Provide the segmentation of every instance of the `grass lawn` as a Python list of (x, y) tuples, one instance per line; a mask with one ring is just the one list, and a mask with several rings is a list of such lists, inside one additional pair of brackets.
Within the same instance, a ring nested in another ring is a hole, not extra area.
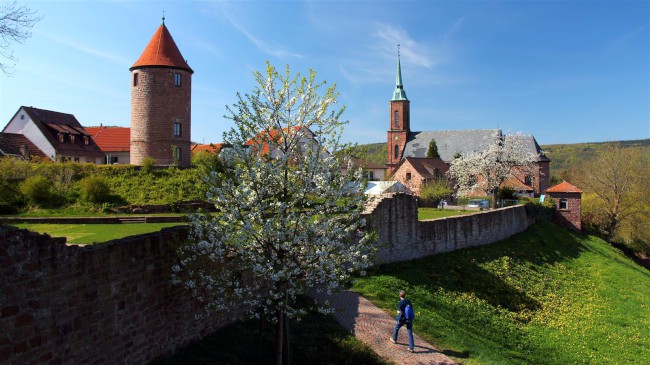
[(428, 208), (424, 207), (422, 208), (418, 208), (418, 220), (423, 220), (441, 218), (466, 214), (476, 213), (476, 211), (460, 210), (443, 210), (435, 208)]
[(22, 223), (20, 224), (11, 224), (14, 226), (40, 233), (46, 233), (54, 237), (67, 237), (67, 242), (75, 244), (84, 244), (99, 243), (130, 236), (158, 231), (163, 228), (181, 225), (184, 223), (157, 223), (135, 224), (36, 224)]
[[(257, 364), (261, 365), (274, 364), (273, 352), (274, 348), (274, 326), (268, 323), (264, 325), (260, 320), (249, 320), (236, 323), (212, 334), (200, 341), (191, 344), (170, 357), (154, 361), (149, 365), (182, 365), (187, 364), (200, 365), (215, 364), (224, 365)], [(293, 321), (290, 328), (290, 356), (291, 364), (330, 365), (389, 365), (335, 322), (333, 317), (311, 312), (299, 322)]]
[(574, 234), (548, 223), (538, 223), (523, 233), (495, 244), (438, 255), (420, 260), (377, 267), (367, 276), (356, 280), (352, 289), (357, 291), (390, 313), (394, 310), (396, 292), (403, 287), (414, 304), (416, 312), (414, 331), (442, 349), (444, 353), (465, 364), (649, 364), (650, 358), (650, 272), (634, 263), (598, 237)]

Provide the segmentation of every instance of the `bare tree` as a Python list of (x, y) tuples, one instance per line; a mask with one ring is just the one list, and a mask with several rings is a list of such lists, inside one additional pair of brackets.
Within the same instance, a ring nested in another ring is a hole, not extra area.
[(12, 43), (24, 43), (27, 39), (31, 37), (31, 30), (37, 21), (43, 18), (38, 15), (36, 11), (19, 4), (15, 1), (0, 5), (0, 56), (7, 61), (0, 62), (0, 69), (3, 73), (8, 74), (10, 68), (14, 66), (17, 59), (14, 55), (11, 49)]

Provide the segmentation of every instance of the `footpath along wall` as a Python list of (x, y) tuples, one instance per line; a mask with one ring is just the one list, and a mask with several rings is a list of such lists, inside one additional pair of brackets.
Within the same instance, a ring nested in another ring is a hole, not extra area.
[[(183, 288), (171, 285), (171, 268), (177, 259), (174, 248), (176, 243), (186, 238), (187, 232), (184, 227), (169, 228), (162, 231), (89, 246), (67, 245), (64, 238), (55, 238), (0, 225), (0, 359), (2, 364), (145, 364), (227, 325), (234, 316), (197, 319), (194, 315), (202, 311)], [(462, 216), (421, 222), (417, 221), (417, 201), (410, 195), (396, 194), (371, 203), (365, 216), (369, 229), (377, 230), (379, 263), (409, 260), (443, 252), (494, 242), (526, 229), (528, 221), (523, 207), (514, 207)]]

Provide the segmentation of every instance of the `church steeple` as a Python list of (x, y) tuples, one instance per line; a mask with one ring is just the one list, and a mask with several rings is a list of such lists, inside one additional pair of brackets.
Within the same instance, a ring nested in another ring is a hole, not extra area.
[(398, 58), (397, 67), (396, 86), (394, 90), (393, 97), (390, 101), (404, 100), (408, 100), (408, 99), (405, 92), (403, 88), (401, 72), (400, 56), (399, 51), (399, 44), (398, 46)]
[(403, 88), (401, 72), (401, 67), (399, 49), (398, 44), (398, 55), (396, 84), (390, 104), (389, 128), (388, 133), (388, 156), (387, 160), (388, 172), (389, 174), (393, 173), (404, 156), (404, 152), (410, 131), (410, 103)]

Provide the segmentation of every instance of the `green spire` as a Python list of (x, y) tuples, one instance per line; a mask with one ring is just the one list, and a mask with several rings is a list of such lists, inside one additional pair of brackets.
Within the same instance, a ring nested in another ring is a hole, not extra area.
[(397, 67), (396, 86), (394, 90), (393, 97), (390, 101), (404, 100), (408, 100), (408, 99), (405, 92), (403, 88), (401, 72), (400, 58), (399, 51), (399, 44), (398, 46), (398, 58)]

